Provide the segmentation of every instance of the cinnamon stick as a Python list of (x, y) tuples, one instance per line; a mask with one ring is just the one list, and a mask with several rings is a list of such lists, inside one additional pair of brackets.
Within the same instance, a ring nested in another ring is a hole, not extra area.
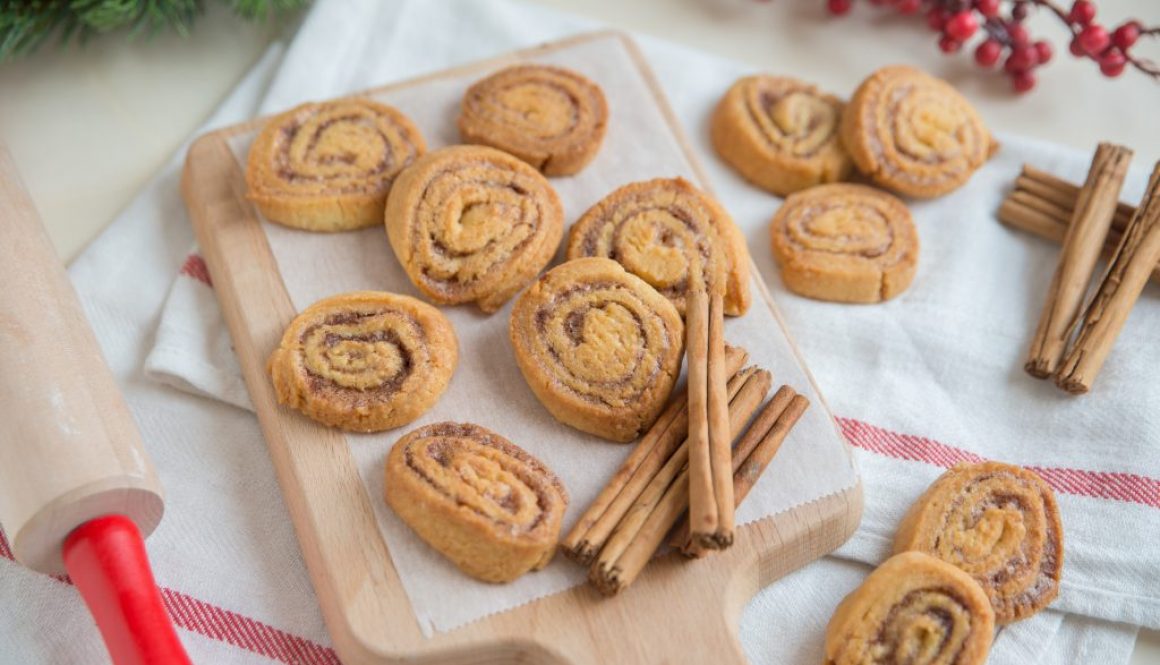
[(1087, 178), (1077, 197), (1071, 220), (1064, 238), (1059, 262), (1049, 288), (1045, 304), (1028, 353), (1025, 369), (1033, 377), (1046, 378), (1055, 372), (1065, 352), (1074, 321), (1079, 313), (1101, 250), (1110, 229), (1121, 189), (1131, 160), (1132, 151), (1125, 147), (1101, 142), (1096, 151)]
[[(1074, 209), (1081, 187), (1068, 181), (1028, 164), (1023, 164), (1021, 175), (1016, 179), (1016, 190), (1026, 191), (1033, 196), (1053, 202), (1060, 207), (1070, 211)], [(1122, 231), (1135, 211), (1135, 207), (1125, 202), (1117, 202), (1113, 224), (1113, 228)]]
[(689, 510), (695, 533), (710, 536), (718, 530), (718, 514), (713, 480), (708, 405), (709, 299), (708, 292), (700, 288), (690, 288), (687, 294), (686, 319), (686, 343), (689, 409)]
[(1160, 163), (1157, 163), (1151, 176), (1144, 197), (1124, 232), (1122, 240), (1100, 285), (1096, 295), (1085, 312), (1079, 337), (1060, 368), (1056, 381), (1057, 385), (1073, 394), (1085, 393), (1090, 389), (1127, 318), (1160, 257)]
[[(590, 565), (612, 531), (647, 485), (673, 453), (685, 441), (688, 431), (687, 393), (683, 388), (648, 431), (560, 544), (561, 551), (569, 558), (585, 566)], [(744, 349), (726, 346), (725, 355), (725, 373), (730, 376), (736, 375), (749, 357)]]
[[(740, 506), (780, 448), (789, 432), (809, 406), (809, 400), (784, 384), (761, 411), (734, 448), (732, 459), (736, 506)], [(704, 556), (708, 551), (690, 538), (687, 518), (678, 526), (669, 542), (686, 556), (696, 558)]]
[[(1070, 220), (1071, 208), (1064, 210), (1054, 204), (1036, 198), (1026, 191), (1017, 189), (1002, 202), (997, 215), (1000, 222), (1010, 227), (1015, 228), (1054, 242), (1062, 242)], [(1120, 224), (1121, 215), (1118, 211), (1101, 251), (1101, 257), (1106, 260), (1111, 259), (1123, 235), (1116, 228), (1122, 228), (1130, 219), (1130, 214), (1124, 217), (1124, 224)], [(1160, 283), (1160, 262), (1153, 269), (1150, 280)], [(1133, 215), (1136, 207), (1120, 204), (1119, 211), (1127, 207)], [(1053, 207), (1063, 213), (1051, 211)]]
[[(613, 595), (633, 582), (640, 573), (675, 522), (687, 511), (689, 504), (690, 473), (687, 464), (691, 441), (687, 441), (673, 456), (633, 507), (632, 519), (626, 518), (610, 538), (589, 570), (589, 581), (605, 595)], [(759, 406), (769, 389), (771, 376), (767, 370), (757, 370), (747, 378), (729, 404), (730, 431), (739, 433)]]
[(723, 361), (724, 349), (724, 316), (723, 293), (716, 289), (709, 299), (708, 374), (708, 399), (709, 443), (713, 493), (713, 498), (717, 513), (715, 529), (696, 533), (700, 545), (712, 549), (724, 549), (732, 545), (734, 534), (734, 502), (733, 471), (731, 461), (731, 443), (734, 439), (730, 428), (729, 403), (726, 393), (726, 378)]

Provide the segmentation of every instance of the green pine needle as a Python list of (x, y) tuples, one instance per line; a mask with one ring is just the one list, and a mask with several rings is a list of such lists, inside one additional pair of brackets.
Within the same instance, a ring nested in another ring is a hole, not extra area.
[[(131, 36), (150, 35), (162, 30), (171, 30), (183, 36), (188, 35), (195, 20), (205, 10), (205, 0), (0, 0), (0, 63), (32, 53), (55, 36), (59, 44), (86, 41), (93, 36), (119, 30), (127, 30)], [(237, 15), (249, 20), (266, 21), (303, 7), (310, 0), (218, 0), (230, 7)]]

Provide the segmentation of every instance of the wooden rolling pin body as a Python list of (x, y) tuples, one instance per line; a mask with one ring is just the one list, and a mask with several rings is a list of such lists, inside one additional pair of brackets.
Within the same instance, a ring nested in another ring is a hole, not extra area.
[(78, 299), (26, 193), (7, 150), (0, 145), (0, 521), (17, 560), (34, 569), (51, 573), (64, 572), (60, 548), (69, 534), (81, 524), (101, 515), (121, 514), (133, 520), (143, 535), (151, 533), (163, 515), (162, 491), (130, 413), (85, 318)]

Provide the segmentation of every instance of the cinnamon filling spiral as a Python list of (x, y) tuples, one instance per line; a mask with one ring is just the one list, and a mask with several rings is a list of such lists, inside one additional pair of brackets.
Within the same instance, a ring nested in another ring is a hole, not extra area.
[(921, 197), (938, 196), (959, 187), (984, 163), (991, 148), (991, 139), (975, 109), (951, 86), (918, 70), (903, 65), (880, 69), (860, 86), (843, 119), (842, 138), (859, 168), (881, 184), (908, 195)]
[(915, 550), (928, 553), (952, 564), (974, 577), (989, 595), (998, 623), (1008, 623), (1034, 614), (1053, 600), (1058, 592), (1063, 560), (1062, 535), (1057, 506), (1050, 488), (1034, 473), (1014, 466), (993, 462), (976, 465), (960, 465), (945, 473), (912, 507), (895, 540), (895, 551)]
[(952, 566), (926, 555), (914, 552), (894, 556), (869, 575), (862, 585), (843, 600), (831, 620), (826, 632), (825, 651), (827, 665), (860, 665), (870, 663), (888, 665), (967, 665), (984, 663), (989, 650), (994, 623), (993, 614), (981, 589), (970, 578)]
[(631, 440), (656, 418), (679, 372), (683, 328), (675, 308), (648, 285), (608, 259), (591, 258), (571, 261), (548, 272), (517, 301), (511, 317), (511, 336), (521, 370), (538, 397), (560, 421), (614, 440)]
[(536, 275), (554, 254), (562, 233), (562, 208), (556, 193), (539, 173), (508, 155), (485, 147), (457, 146), (436, 151), (421, 159), (401, 177), (387, 204), (386, 224), (391, 244), (412, 281), (426, 295), (438, 303), (453, 304), (476, 301), (484, 311), (494, 311)]
[(694, 286), (723, 290), (726, 295), (726, 312), (732, 315), (742, 314), (748, 306), (748, 256), (738, 230), (726, 212), (714, 201), (682, 178), (654, 180), (627, 185), (613, 192), (588, 210), (572, 228), (568, 248), (568, 258), (605, 257), (616, 261), (633, 274), (643, 279), (672, 302), (683, 314), (688, 289)]
[(594, 156), (602, 141), (607, 127), (608, 112), (605, 98), (599, 87), (579, 74), (562, 68), (537, 65), (521, 65), (505, 69), (472, 85), (464, 97), (459, 123), (460, 132), (468, 142), (489, 145), (513, 154), (548, 175), (565, 175), (577, 172)]
[(775, 150), (801, 158), (812, 157), (837, 140), (837, 129), (842, 107), (840, 103), (832, 98), (820, 96), (811, 86), (797, 85), (792, 80), (769, 77), (753, 77), (743, 89), (746, 106), (751, 120), (764, 138)]
[(291, 323), (270, 360), (270, 370), (280, 402), (287, 404), (326, 424), (358, 431), (378, 431), (409, 422), (433, 405), (450, 380), (457, 356), (455, 336), (448, 320), (435, 309), (412, 298), (379, 292), (357, 292), (323, 300), (306, 309)]
[(469, 424), (440, 423), (420, 428), (401, 440), (407, 466), (442, 496), (494, 523), (497, 529), (512, 536), (535, 531), (550, 517), (562, 512), (566, 499), (558, 479), (545, 471), (545, 467), (525, 452), (482, 427)]

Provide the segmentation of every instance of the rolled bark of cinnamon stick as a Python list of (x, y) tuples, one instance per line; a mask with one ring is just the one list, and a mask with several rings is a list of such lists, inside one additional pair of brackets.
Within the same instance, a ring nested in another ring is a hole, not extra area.
[(718, 528), (718, 514), (713, 481), (708, 402), (709, 294), (703, 288), (691, 288), (687, 294), (686, 319), (686, 341), (689, 417), (688, 445), (689, 449), (689, 503), (690, 517), (696, 534), (714, 534)]
[[(618, 537), (621, 527), (613, 535), (589, 570), (588, 580), (605, 595), (614, 595), (634, 581), (677, 520), (689, 509), (689, 471), (687, 466), (669, 482), (665, 482), (664, 474), (659, 474), (653, 483), (666, 484), (658, 499), (653, 500), (654, 493), (649, 492), (649, 499), (641, 504), (639, 514), (647, 514), (630, 536)], [(729, 404), (730, 431), (739, 433), (760, 405), (770, 387), (771, 375), (767, 370), (753, 372)], [(670, 461), (674, 466), (688, 457), (689, 445), (688, 440)], [(625, 525), (625, 533), (635, 525)], [(665, 469), (673, 468), (667, 463)]]
[(1124, 232), (1122, 240), (1100, 285), (1096, 295), (1085, 312), (1079, 336), (1060, 368), (1056, 380), (1057, 385), (1073, 394), (1085, 393), (1090, 389), (1127, 318), (1160, 257), (1160, 163), (1157, 163), (1150, 178), (1144, 197)]
[(696, 534), (699, 542), (703, 547), (714, 549), (724, 549), (732, 545), (734, 526), (734, 502), (733, 471), (731, 461), (731, 446), (733, 435), (730, 429), (729, 404), (726, 387), (726, 375), (724, 369), (724, 309), (723, 294), (716, 291), (710, 297), (709, 303), (708, 332), (707, 398), (709, 430), (709, 446), (714, 503), (716, 507), (717, 517), (716, 529)]
[[(1025, 191), (1033, 196), (1051, 202), (1069, 212), (1067, 218), (1070, 219), (1070, 213), (1075, 207), (1081, 187), (1073, 183), (1028, 164), (1024, 164), (1020, 175), (1016, 180), (1016, 191)], [(1135, 211), (1135, 207), (1122, 201), (1117, 203), (1112, 227), (1122, 232)]]
[[(560, 544), (560, 550), (569, 558), (585, 566), (590, 565), (612, 531), (644, 489), (680, 445), (685, 441), (688, 431), (687, 392), (681, 390), (641, 440)], [(725, 355), (725, 373), (731, 377), (739, 373), (749, 355), (743, 348), (726, 346)]]
[(1046, 378), (1055, 372), (1066, 350), (1073, 324), (1080, 311), (1102, 248), (1111, 226), (1119, 195), (1133, 152), (1125, 147), (1101, 142), (1096, 151), (1085, 184), (1080, 190), (1064, 240), (1059, 262), (1048, 291), (1045, 305), (1032, 341), (1025, 367), (1029, 374), (1038, 378)]
[[(783, 385), (762, 409), (734, 447), (732, 461), (735, 496), (735, 506), (739, 506), (760, 477), (781, 446), (789, 432), (809, 405), (808, 399), (796, 393), (791, 387)], [(705, 555), (708, 551), (690, 538), (688, 519), (679, 523), (668, 543), (679, 550), (686, 556), (697, 558)]]

